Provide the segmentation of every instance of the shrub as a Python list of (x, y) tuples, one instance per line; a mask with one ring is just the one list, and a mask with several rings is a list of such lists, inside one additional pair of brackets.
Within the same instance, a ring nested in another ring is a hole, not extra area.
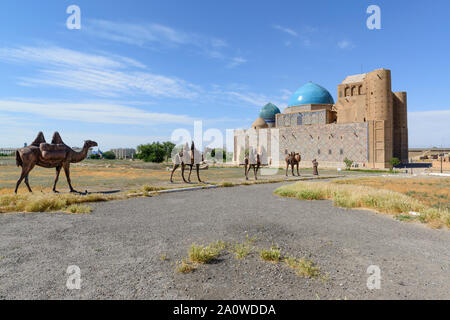
[(346, 158), (342, 161), (345, 163), (347, 171), (348, 169), (349, 171), (353, 163), (353, 160), (351, 160), (347, 158)]
[(139, 145), (137, 148), (137, 158), (141, 159), (146, 162), (149, 162), (160, 163), (164, 161), (164, 159), (170, 155), (170, 152), (167, 156), (166, 152), (167, 146), (166, 147), (163, 143), (157, 142), (151, 143), (153, 144)]
[(111, 151), (110, 151), (103, 153), (103, 158), (108, 160), (112, 160), (116, 159), (116, 155)]
[(394, 157), (388, 162), (391, 164), (392, 168), (393, 168), (401, 164), (401, 162), (398, 158)]

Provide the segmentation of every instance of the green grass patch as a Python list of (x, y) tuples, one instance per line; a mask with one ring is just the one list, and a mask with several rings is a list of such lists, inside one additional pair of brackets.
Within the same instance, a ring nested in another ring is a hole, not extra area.
[(199, 245), (195, 244), (192, 244), (190, 249), (188, 253), (189, 259), (191, 262), (204, 264), (209, 263), (215, 259), (219, 256), (220, 252), (219, 248), (214, 244), (206, 246)]
[(274, 245), (272, 245), (271, 248), (267, 249), (262, 249), (260, 252), (260, 256), (262, 260), (277, 264), (280, 261), (281, 257), (281, 249)]

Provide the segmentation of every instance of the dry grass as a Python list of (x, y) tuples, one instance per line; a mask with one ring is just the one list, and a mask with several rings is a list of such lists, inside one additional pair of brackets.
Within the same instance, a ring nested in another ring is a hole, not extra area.
[(281, 249), (274, 245), (272, 245), (270, 249), (262, 249), (260, 252), (260, 256), (262, 260), (277, 264), (280, 261), (281, 257)]
[[(291, 185), (283, 186), (275, 190), (275, 194), (286, 197), (296, 198), (302, 200), (314, 200), (329, 199), (333, 201), (334, 205), (346, 208), (366, 208), (373, 209), (381, 213), (393, 214), (402, 217), (400, 220), (409, 221), (417, 220), (427, 224), (433, 228), (439, 228), (445, 225), (450, 228), (450, 214), (448, 208), (434, 208), (406, 194), (384, 188), (384, 184), (378, 188), (364, 185), (364, 179), (351, 179), (347, 180), (337, 180), (330, 182), (299, 182)], [(420, 216), (412, 216), (408, 213), (412, 211), (420, 213)], [(389, 188), (393, 188), (391, 184), (386, 181), (384, 181)], [(412, 217), (405, 220), (404, 216)], [(398, 178), (390, 178), (394, 180)]]
[(180, 273), (189, 273), (194, 271), (197, 267), (197, 265), (190, 262), (185, 259), (184, 259), (176, 263), (176, 271)]
[(46, 212), (63, 211), (71, 213), (87, 213), (92, 210), (86, 206), (81, 206), (78, 204), (93, 202), (98, 202), (111, 200), (116, 198), (115, 196), (98, 194), (79, 195), (75, 194), (61, 194), (44, 193), (40, 194), (30, 194), (8, 195), (0, 195), (0, 213), (13, 212)]
[(237, 259), (243, 259), (250, 254), (253, 248), (248, 242), (244, 242), (246, 243), (237, 243), (233, 245), (232, 251)]
[(190, 249), (188, 253), (189, 259), (191, 262), (205, 264), (210, 262), (218, 257), (220, 253), (220, 249), (214, 244), (213, 244), (206, 246), (199, 245), (195, 244), (192, 244)]
[(369, 177), (371, 178), (348, 179), (336, 181), (334, 183), (343, 184), (348, 184), (365, 186), (389, 190), (401, 193), (411, 197), (431, 207), (441, 209), (450, 209), (450, 178), (442, 177), (416, 178), (403, 178), (381, 177)]
[(92, 207), (84, 205), (74, 204), (72, 205), (71, 205), (64, 211), (72, 214), (84, 214), (91, 213), (92, 211)]
[(315, 266), (315, 264), (313, 261), (304, 258), (298, 259), (294, 257), (288, 257), (284, 259), (285, 262), (288, 267), (295, 270), (297, 275), (304, 277), (311, 278), (315, 278), (319, 276), (320, 272), (320, 268)]

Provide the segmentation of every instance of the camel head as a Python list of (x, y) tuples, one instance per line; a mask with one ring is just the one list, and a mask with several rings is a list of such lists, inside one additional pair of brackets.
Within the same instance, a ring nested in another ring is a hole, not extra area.
[(94, 141), (90, 140), (86, 140), (84, 144), (87, 148), (97, 147), (99, 145)]

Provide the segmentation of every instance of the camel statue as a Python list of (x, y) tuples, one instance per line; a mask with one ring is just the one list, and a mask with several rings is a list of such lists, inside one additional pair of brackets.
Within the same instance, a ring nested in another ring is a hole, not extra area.
[(291, 153), (287, 155), (285, 159), (286, 163), (286, 178), (288, 175), (288, 169), (290, 165), (292, 169), (292, 175), (295, 176), (294, 171), (294, 166), (296, 166), (297, 170), (297, 175), (300, 176), (299, 171), (299, 164), (301, 160), (301, 157), (299, 153), (291, 152)]
[(261, 154), (257, 152), (253, 149), (249, 150), (249, 154), (245, 156), (244, 160), (244, 164), (245, 174), (246, 180), (249, 180), (248, 176), (248, 172), (253, 168), (254, 176), (255, 176), (255, 180), (257, 180), (257, 175), (258, 171), (261, 166)]
[[(187, 142), (182, 151), (178, 152), (173, 158), (173, 168), (171, 173), (170, 182), (173, 183), (173, 175), (176, 169), (181, 165), (181, 171), (183, 180), (186, 184), (191, 182), (191, 175), (194, 164), (196, 166), (196, 170), (198, 181), (202, 183), (199, 173), (200, 168), (200, 164), (204, 161), (204, 154), (195, 149), (194, 141), (192, 141), (190, 150)], [(186, 181), (184, 174), (185, 169), (186, 165), (190, 167), (188, 181)]]
[(86, 158), (89, 149), (98, 145), (96, 142), (89, 140), (85, 141), (81, 152), (76, 152), (63, 142), (58, 132), (54, 133), (51, 144), (46, 143), (43, 133), (41, 131), (31, 145), (20, 149), (16, 151), (16, 165), (22, 167), (22, 173), (16, 185), (15, 192), (16, 193), (23, 179), (25, 179), (25, 183), (29, 191), (32, 192), (29, 184), (28, 177), (29, 173), (36, 165), (47, 168), (56, 168), (56, 176), (53, 187), (53, 192), (57, 193), (56, 186), (61, 169), (64, 168), (65, 173), (70, 190), (70, 192), (78, 192), (71, 186), (70, 171), (70, 163), (75, 163), (80, 162)]

